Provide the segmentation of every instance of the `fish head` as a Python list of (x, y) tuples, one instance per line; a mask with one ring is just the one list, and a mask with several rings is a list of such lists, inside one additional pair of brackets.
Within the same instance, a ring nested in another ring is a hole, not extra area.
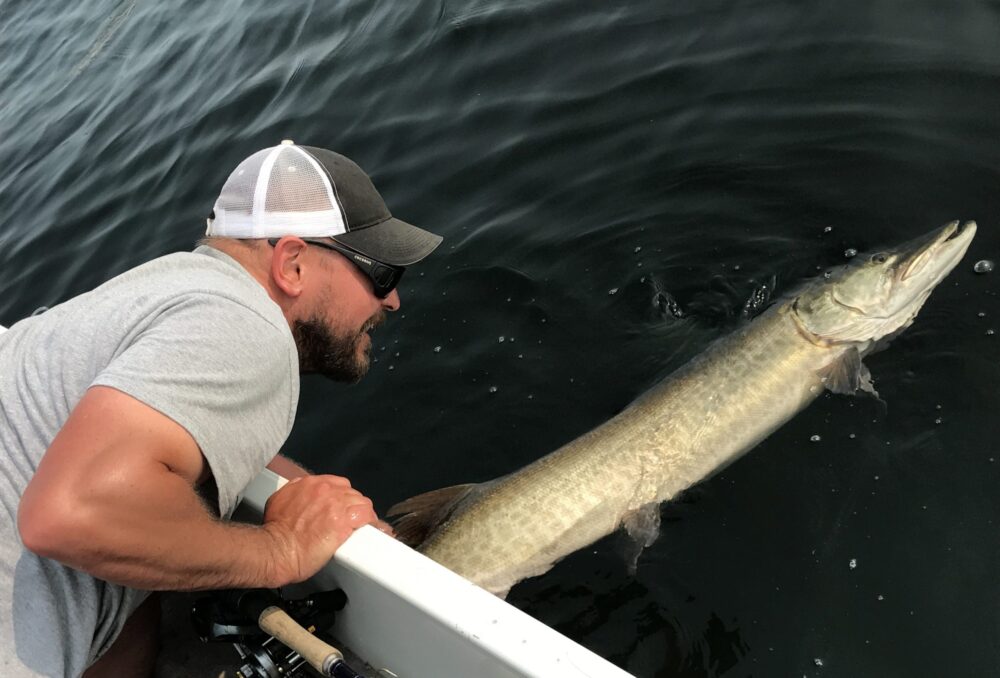
[(954, 222), (894, 248), (856, 256), (850, 263), (831, 272), (806, 287), (792, 304), (793, 312), (800, 327), (822, 343), (873, 342), (901, 331), (909, 326), (932, 291), (962, 259), (976, 231), (976, 222)]

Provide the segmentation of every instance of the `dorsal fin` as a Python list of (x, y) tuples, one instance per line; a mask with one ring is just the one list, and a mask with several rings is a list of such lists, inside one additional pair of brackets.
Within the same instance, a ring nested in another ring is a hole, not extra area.
[(386, 514), (389, 517), (401, 516), (392, 523), (397, 539), (414, 548), (418, 548), (435, 529), (452, 515), (458, 506), (478, 489), (482, 485), (473, 483), (452, 486), (430, 491), (407, 499), (391, 507)]

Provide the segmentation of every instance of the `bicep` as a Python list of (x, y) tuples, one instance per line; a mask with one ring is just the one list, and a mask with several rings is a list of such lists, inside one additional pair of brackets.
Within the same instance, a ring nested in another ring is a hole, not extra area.
[(286, 327), (277, 327), (242, 305), (213, 295), (196, 295), (179, 300), (163, 312), (98, 374), (91, 384), (119, 389), (166, 416), (189, 433), (211, 469), (217, 491), (211, 503), (221, 517), (231, 514), (240, 493), (282, 445), (293, 422), (297, 383), (294, 372), (294, 344)]
[(89, 389), (73, 410), (45, 453), (35, 474), (25, 490), (19, 509), (19, 523), (25, 513), (37, 508), (47, 512), (63, 509), (72, 511), (77, 500), (96, 495), (103, 496), (108, 492), (140, 491), (144, 477), (165, 469), (180, 476), (193, 485), (207, 474), (207, 467), (196, 442), (186, 430), (167, 416), (125, 393), (109, 387), (96, 386)]

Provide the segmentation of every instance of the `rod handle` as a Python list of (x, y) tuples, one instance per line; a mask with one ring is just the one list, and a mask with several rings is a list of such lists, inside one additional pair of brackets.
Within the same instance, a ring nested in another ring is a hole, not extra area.
[(337, 649), (307, 631), (283, 610), (275, 606), (269, 606), (259, 615), (258, 624), (262, 630), (295, 651), (315, 669), (325, 676), (331, 676), (334, 665), (344, 660), (343, 654)]

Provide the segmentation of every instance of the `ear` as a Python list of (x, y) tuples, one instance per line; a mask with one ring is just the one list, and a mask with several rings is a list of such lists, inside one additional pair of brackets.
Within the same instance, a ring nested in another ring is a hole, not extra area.
[(293, 236), (287, 236), (281, 238), (274, 246), (270, 266), (270, 274), (273, 284), (289, 297), (296, 298), (302, 293), (304, 284), (304, 257), (307, 246), (301, 239)]

